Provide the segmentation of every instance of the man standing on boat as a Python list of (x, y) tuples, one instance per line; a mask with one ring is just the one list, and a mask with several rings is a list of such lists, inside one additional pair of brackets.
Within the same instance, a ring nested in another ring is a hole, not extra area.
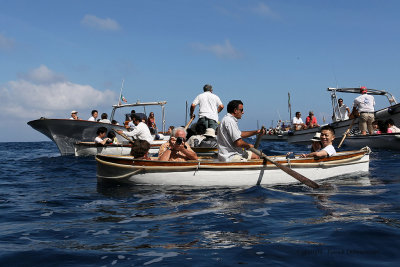
[(218, 113), (222, 111), (224, 107), (220, 99), (217, 95), (213, 94), (213, 90), (211, 85), (207, 84), (203, 87), (204, 92), (196, 97), (191, 105), (190, 110), (190, 117), (192, 117), (196, 106), (199, 105), (199, 119), (197, 123), (204, 124), (206, 128), (212, 128), (216, 131), (218, 124)]
[(338, 105), (333, 116), (333, 120), (336, 121), (340, 121), (347, 120), (349, 119), (350, 111), (349, 107), (343, 103), (343, 99), (341, 98), (339, 98), (338, 101)]
[[(250, 159), (257, 159), (260, 157), (251, 152), (243, 149), (248, 149), (254, 147), (253, 145), (243, 141), (243, 138), (247, 138), (254, 135), (259, 134), (261, 130), (247, 131), (240, 131), (238, 125), (238, 119), (240, 119), (244, 113), (243, 104), (241, 100), (233, 100), (228, 103), (227, 110), (228, 113), (223, 118), (217, 131), (218, 153), (218, 160), (225, 162), (229, 162), (246, 161)], [(262, 132), (265, 134), (265, 131)]]
[(132, 117), (133, 122), (135, 126), (135, 128), (133, 131), (127, 132), (129, 131), (123, 131), (119, 130), (116, 132), (120, 134), (122, 133), (135, 139), (144, 140), (148, 141), (150, 144), (153, 140), (153, 136), (152, 138), (150, 131), (148, 127), (145, 123), (143, 123), (141, 119), (137, 114), (133, 114)]
[(370, 135), (374, 133), (372, 124), (375, 118), (374, 117), (374, 111), (375, 101), (373, 96), (367, 94), (367, 88), (363, 86), (360, 89), (361, 96), (359, 96), (354, 100), (353, 113), (355, 109), (356, 111), (357, 109), (360, 114), (359, 121), (359, 128), (361, 132), (362, 135), (366, 135), (366, 134), (367, 128)]

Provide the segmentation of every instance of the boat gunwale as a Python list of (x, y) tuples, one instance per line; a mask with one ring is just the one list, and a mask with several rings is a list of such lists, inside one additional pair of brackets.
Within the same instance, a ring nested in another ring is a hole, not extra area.
[[(275, 165), (269, 162), (264, 163), (263, 160), (252, 160), (245, 162), (218, 162), (206, 160), (204, 161), (193, 161), (179, 162), (173, 161), (135, 160), (126, 156), (124, 160), (120, 157), (101, 155), (96, 155), (96, 161), (103, 164), (125, 168), (133, 169), (158, 170), (172, 170), (195, 169), (212, 169), (216, 170), (237, 169), (248, 169), (273, 168), (277, 168)], [(312, 168), (331, 167), (345, 163), (350, 164), (356, 162), (364, 156), (369, 154), (369, 150), (358, 150), (351, 153), (345, 153), (333, 156), (333, 157), (319, 159), (309, 158), (301, 158), (283, 161), (284, 160), (276, 161), (279, 163), (291, 167), (308, 167)]]

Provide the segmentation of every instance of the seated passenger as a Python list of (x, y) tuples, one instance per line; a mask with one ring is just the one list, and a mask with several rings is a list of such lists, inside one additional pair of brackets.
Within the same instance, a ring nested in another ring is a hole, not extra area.
[(173, 129), (174, 131), (174, 126), (169, 126), (168, 130), (167, 131), (167, 135), (170, 135), (171, 137), (172, 133)]
[[(311, 152), (317, 152), (321, 150), (322, 146), (321, 140), (320, 139), (320, 135), (322, 135), (318, 132), (316, 132), (314, 136), (310, 141), (312, 141), (311, 146)], [(291, 158), (289, 159), (295, 158), (295, 156), (293, 152), (289, 152), (286, 154), (286, 158)]]
[(320, 141), (321, 139), (322, 148), (320, 151), (312, 152), (308, 154), (302, 154), (301, 157), (313, 157), (322, 158), (331, 156), (336, 154), (336, 151), (332, 144), (332, 143), (335, 138), (335, 132), (332, 126), (326, 125), (321, 128)]
[(375, 120), (375, 122), (374, 120), (372, 124), (373, 130), (373, 134), (381, 134), (381, 131), (379, 125), (381, 124), (380, 121)]
[(296, 112), (295, 117), (294, 116), (292, 120), (293, 130), (297, 130), (306, 129), (307, 127), (304, 123), (301, 118), (301, 114), (300, 112)]
[(319, 125), (318, 125), (316, 117), (314, 115), (313, 111), (310, 111), (309, 114), (309, 116), (307, 116), (306, 121), (306, 126), (309, 128), (319, 127)]
[(107, 137), (111, 140), (106, 143), (118, 144), (118, 140), (114, 131), (110, 131), (107, 136)]
[(151, 159), (148, 155), (148, 154), (150, 147), (150, 143), (145, 140), (136, 140), (132, 146), (130, 153), (130, 155), (134, 157), (134, 159), (138, 159), (151, 160)]
[(96, 122), (98, 115), (98, 111), (96, 110), (92, 110), (91, 115), (92, 115), (88, 120), (88, 121), (92, 121)]
[(178, 127), (173, 130), (171, 137), (168, 142), (165, 143), (160, 146), (158, 159), (164, 161), (179, 161), (196, 160), (198, 159), (197, 155), (190, 147), (186, 142), (186, 130), (182, 127)]
[(387, 133), (400, 133), (400, 129), (394, 125), (394, 123), (393, 119), (387, 119), (385, 123), (387, 127)]
[(70, 119), (73, 120), (80, 120), (80, 119), (77, 115), (78, 112), (74, 110), (72, 112), (71, 110), (71, 115)]
[(205, 134), (204, 133), (205, 138), (200, 142), (199, 147), (216, 148), (218, 144), (217, 145), (217, 141), (215, 131), (213, 128), (207, 128)]
[(108, 116), (107, 113), (102, 113), (101, 118), (102, 119), (98, 122), (104, 123), (108, 123), (111, 124), (111, 122), (112, 121), (108, 120)]
[(195, 130), (196, 134), (191, 136), (190, 137), (187, 141), (188, 145), (191, 147), (198, 147), (203, 139), (206, 137), (204, 135), (206, 131), (206, 128), (204, 124), (199, 124), (197, 123), (195, 127)]
[(119, 124), (116, 120), (112, 120), (111, 123), (111, 124), (115, 125), (119, 125)]
[(111, 139), (106, 137), (107, 129), (108, 128), (103, 127), (99, 127), (97, 131), (97, 136), (94, 141), (97, 144), (105, 145), (108, 141), (112, 141)]
[(157, 133), (157, 129), (155, 121), (154, 112), (150, 112), (149, 116), (147, 120), (147, 126), (149, 127), (150, 131), (152, 134), (156, 134)]

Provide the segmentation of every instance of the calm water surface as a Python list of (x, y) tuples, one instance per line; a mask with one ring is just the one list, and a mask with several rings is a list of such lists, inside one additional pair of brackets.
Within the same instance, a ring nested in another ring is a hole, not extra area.
[[(238, 188), (210, 188), (143, 186), (107, 186), (97, 183), (95, 158), (61, 157), (55, 145), (49, 141), (28, 143), (0, 143), (0, 266), (166, 266), (171, 265), (190, 266), (275, 265), (284, 266), (356, 266), (399, 265), (400, 231), (400, 152), (375, 151), (371, 154), (370, 173), (334, 178), (323, 182), (331, 187), (319, 190), (313, 190), (299, 184), (287, 186)], [(283, 154), (289, 151), (307, 152), (307, 147), (271, 142), (262, 144), (263, 151), (271, 155)]]

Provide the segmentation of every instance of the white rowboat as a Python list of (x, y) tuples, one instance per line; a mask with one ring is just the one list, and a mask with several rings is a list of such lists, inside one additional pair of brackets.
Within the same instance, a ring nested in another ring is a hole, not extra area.
[[(97, 175), (99, 182), (110, 181), (121, 183), (157, 185), (213, 186), (252, 186), (259, 183), (262, 185), (272, 185), (298, 183), (298, 181), (269, 162), (264, 163), (263, 160), (252, 160), (245, 162), (219, 162), (215, 160), (205, 160), (181, 162), (173, 162), (150, 160), (135, 160), (131, 157), (121, 157), (101, 155), (96, 155), (97, 167)], [(281, 164), (289, 167), (308, 178), (314, 181), (342, 175), (360, 172), (368, 172), (369, 168), (369, 159), (370, 149), (367, 147), (357, 151), (339, 152), (334, 156), (327, 158), (320, 159), (308, 158), (299, 158), (288, 160), (283, 156), (270, 156), (271, 159)]]

